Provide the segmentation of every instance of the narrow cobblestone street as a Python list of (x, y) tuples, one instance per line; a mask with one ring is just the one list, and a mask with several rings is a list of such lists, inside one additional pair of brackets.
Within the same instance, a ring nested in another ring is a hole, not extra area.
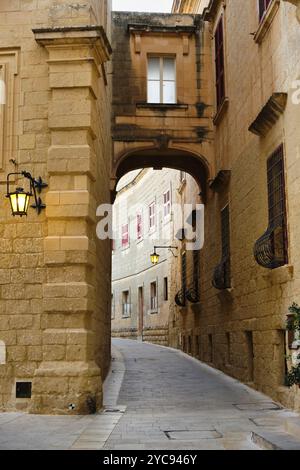
[(111, 372), (105, 386), (105, 409), (103, 413), (87, 416), (42, 416), (19, 413), (4, 413), (0, 415), (0, 449), (105, 449), (109, 450), (144, 449), (148, 450), (171, 449), (214, 449), (218, 450), (231, 449), (248, 449), (271, 448), (300, 449), (300, 439), (285, 432), (292, 427), (299, 431), (299, 417), (296, 413), (283, 409), (267, 397), (189, 357), (178, 351), (135, 341), (113, 339), (113, 358)]

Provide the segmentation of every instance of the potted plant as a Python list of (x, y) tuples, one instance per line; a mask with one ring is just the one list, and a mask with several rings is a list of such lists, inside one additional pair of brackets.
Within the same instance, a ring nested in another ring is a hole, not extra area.
[(300, 389), (300, 356), (299, 352), (300, 344), (300, 306), (294, 302), (289, 309), (290, 314), (288, 317), (286, 327), (289, 332), (293, 332), (293, 340), (290, 346), (289, 346), (293, 351), (291, 358), (292, 365), (285, 378), (285, 383), (289, 388), (296, 384)]

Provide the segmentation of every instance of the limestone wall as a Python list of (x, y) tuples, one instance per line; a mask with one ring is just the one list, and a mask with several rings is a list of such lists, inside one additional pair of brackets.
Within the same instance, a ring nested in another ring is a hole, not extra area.
[[(155, 267), (151, 264), (150, 255), (154, 250), (155, 245), (163, 246), (178, 245), (174, 238), (174, 214), (172, 210), (170, 217), (164, 218), (163, 195), (169, 189), (172, 203), (176, 203), (176, 191), (179, 185), (179, 174), (176, 170), (164, 169), (160, 171), (155, 171), (148, 169), (134, 175), (132, 182), (127, 184), (119, 193), (114, 204), (114, 229), (116, 238), (114, 243), (112, 281), (113, 306), (112, 311), (112, 336), (131, 337), (135, 338), (140, 337), (147, 341), (168, 344), (168, 328), (170, 305), (173, 299), (165, 299), (164, 278), (168, 278), (168, 295), (171, 290), (171, 268), (174, 256), (167, 250), (159, 249), (157, 251), (160, 256), (159, 264)], [(128, 248), (122, 247), (120, 229), (125, 223), (129, 223), (130, 236)], [(129, 291), (130, 315), (124, 316), (122, 308), (122, 295), (123, 291)], [(155, 201), (156, 208), (155, 218), (156, 222), (154, 231), (149, 229), (149, 205)], [(157, 283), (157, 307), (153, 309), (150, 303), (150, 285), (153, 281)], [(136, 219), (138, 212), (142, 217), (142, 238), (137, 241), (136, 232)], [(140, 305), (140, 298), (141, 294), (143, 306)], [(121, 180), (119, 185), (123, 186)], [(175, 249), (173, 254), (177, 255)]]
[[(223, 11), (223, 2), (211, 2), (212, 7), (210, 16), (212, 37), (220, 14), (224, 13), (226, 81), (226, 95), (229, 99), (228, 108), (215, 125), (216, 171), (226, 169), (231, 170), (230, 184), (218, 193), (210, 191), (205, 217), (206, 239), (201, 258), (201, 301), (198, 311), (181, 312), (177, 333), (171, 339), (172, 344), (180, 343), (179, 336), (191, 336), (193, 354), (269, 395), (287, 405), (299, 409), (299, 388), (288, 389), (284, 386), (285, 356), (290, 354), (285, 335), (285, 323), (289, 305), (293, 302), (299, 302), (299, 197), (299, 104), (293, 103), (295, 88), (293, 82), (299, 78), (299, 24), (296, 19), (296, 8), (285, 2), (274, 2), (271, 9), (274, 15), (268, 16), (269, 27), (263, 36), (259, 29), (256, 0), (244, 2), (233, 0), (227, 2)], [(259, 266), (253, 256), (254, 242), (266, 231), (268, 224), (267, 175), (267, 159), (282, 142), (284, 146), (288, 221), (289, 253), (289, 265), (273, 270), (269, 270)], [(211, 284), (214, 269), (221, 259), (220, 210), (229, 202), (230, 207), (231, 261), (232, 287), (230, 291), (217, 291)], [(261, 137), (250, 133), (248, 129), (270, 97), (275, 92), (288, 93), (286, 109), (266, 135)], [(249, 335), (247, 331), (252, 332), (253, 350), (249, 349)]]
[[(96, 24), (107, 24), (105, 2), (93, 2), (2, 0), (0, 4), (0, 66), (4, 67), (7, 86), (7, 104), (0, 109), (2, 113), (0, 167), (0, 339), (6, 346), (6, 364), (0, 364), (0, 409), (23, 409), (41, 413), (89, 412), (87, 401), (88, 395), (101, 407), (101, 381), (105, 376), (109, 363), (110, 267), (109, 242), (100, 243), (96, 238), (96, 205), (109, 201), (110, 123), (110, 83), (101, 64), (109, 60), (109, 45), (101, 28), (87, 28)], [(42, 176), (49, 186), (41, 195), (48, 208), (39, 215), (31, 208), (26, 218), (12, 218), (8, 202), (4, 197), (6, 192), (5, 180), (7, 172), (29, 170), (35, 177)], [(32, 398), (16, 398), (16, 382), (32, 381)], [(76, 405), (73, 411), (68, 410), (69, 403)], [(16, 167), (9, 159), (16, 160)]]

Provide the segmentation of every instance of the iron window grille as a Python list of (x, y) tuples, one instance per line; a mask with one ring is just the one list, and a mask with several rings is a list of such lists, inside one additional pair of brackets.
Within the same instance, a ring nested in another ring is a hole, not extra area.
[(194, 250), (193, 253), (193, 281), (192, 285), (188, 290), (187, 288), (186, 297), (191, 303), (198, 303), (200, 299), (199, 286), (199, 277), (200, 257), (200, 253), (198, 250)]
[(179, 292), (176, 294), (175, 299), (175, 303), (179, 306), (184, 307), (186, 304), (187, 281), (187, 275), (186, 252), (184, 251), (181, 256), (181, 284), (182, 286)]
[(254, 256), (258, 264), (269, 269), (274, 269), (288, 263), (288, 242), (287, 225), (286, 202), (285, 186), (284, 159), (283, 144), (269, 157), (267, 164), (268, 196), (268, 207), (269, 223), (268, 228), (264, 234), (256, 242), (254, 248)]
[(231, 287), (230, 247), (230, 221), (229, 204), (221, 212), (221, 225), (222, 247), (222, 258), (220, 263), (216, 267), (214, 271), (213, 281), (213, 285), (216, 289), (223, 290)]

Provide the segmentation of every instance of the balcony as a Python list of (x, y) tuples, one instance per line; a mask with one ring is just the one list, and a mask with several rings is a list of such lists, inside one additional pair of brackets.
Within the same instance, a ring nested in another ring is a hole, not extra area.
[(229, 257), (225, 257), (227, 258), (223, 258), (221, 262), (215, 268), (212, 282), (213, 286), (214, 287), (219, 290), (223, 290), (228, 289), (231, 287), (230, 275), (230, 261)]
[(254, 246), (254, 256), (257, 263), (261, 266), (268, 269), (274, 269), (284, 265), (288, 263), (287, 256), (287, 241), (286, 232), (285, 228), (283, 224), (278, 224), (277, 226), (269, 227), (265, 233), (257, 240)]

